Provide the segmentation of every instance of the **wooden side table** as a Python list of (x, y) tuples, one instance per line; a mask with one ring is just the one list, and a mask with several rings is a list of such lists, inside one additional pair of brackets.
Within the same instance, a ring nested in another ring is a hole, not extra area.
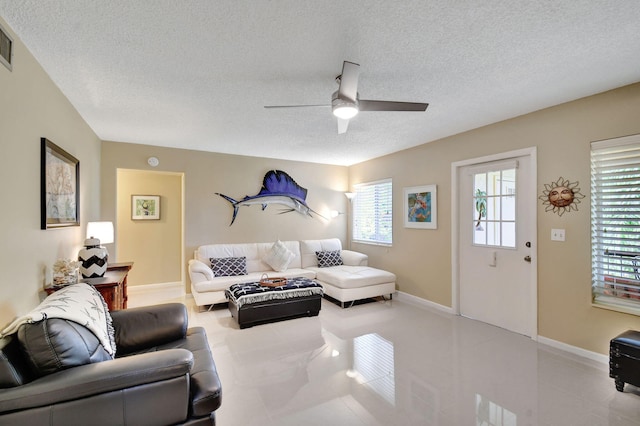
[[(127, 309), (127, 302), (128, 298), (127, 291), (127, 277), (129, 270), (133, 267), (133, 262), (109, 263), (106, 273), (103, 277), (91, 278), (87, 278), (80, 281), (94, 286), (100, 293), (103, 297), (110, 311), (123, 309)], [(45, 287), (45, 292), (49, 295), (64, 287), (62, 286)]]
[(108, 264), (107, 271), (121, 271), (125, 273), (122, 283), (122, 305), (121, 309), (126, 309), (127, 307), (128, 296), (127, 289), (127, 276), (129, 272), (133, 266), (134, 262), (120, 262)]

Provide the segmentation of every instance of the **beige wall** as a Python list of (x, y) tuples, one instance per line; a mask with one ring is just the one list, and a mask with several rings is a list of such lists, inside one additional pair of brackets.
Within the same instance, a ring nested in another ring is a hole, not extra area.
[[(75, 258), (84, 241), (87, 221), (99, 219), (99, 199), (100, 141), (50, 79), (23, 44), (11, 31), (8, 25), (0, 19), (1, 24), (14, 38), (14, 59), (12, 72), (0, 64), (0, 138), (3, 154), (0, 158), (0, 176), (3, 183), (1, 190), (3, 204), (0, 213), (1, 240), (0, 245), (0, 269), (2, 273), (0, 284), (0, 327), (4, 326), (16, 316), (25, 314), (36, 306), (44, 295), (45, 266), (50, 268), (57, 258)], [(83, 226), (51, 230), (40, 230), (40, 137), (46, 137), (80, 160), (80, 218)]]
[[(344, 194), (348, 185), (348, 171), (346, 167), (222, 154), (115, 142), (103, 142), (101, 170), (102, 181), (101, 202), (101, 212), (104, 220), (115, 220), (116, 216), (126, 218), (130, 213), (130, 206), (125, 202), (116, 204), (117, 170), (139, 170), (184, 173), (184, 233), (185, 247), (183, 265), (191, 258), (197, 246), (210, 243), (265, 242), (281, 240), (310, 239), (336, 237), (346, 243), (346, 215), (341, 215), (332, 220), (304, 216), (294, 212), (279, 215), (284, 206), (271, 205), (263, 212), (259, 206), (241, 206), (236, 221), (230, 226), (233, 211), (229, 203), (214, 193), (222, 193), (236, 199), (259, 193), (265, 173), (273, 169), (279, 169), (288, 173), (301, 186), (308, 189), (307, 202), (312, 209), (327, 217), (331, 209), (346, 213), (347, 200)], [(118, 261), (138, 261), (135, 254), (125, 255), (114, 248), (109, 248), (110, 252), (114, 251)], [(155, 169), (148, 165), (146, 160), (151, 156), (159, 157), (160, 163)], [(132, 285), (148, 283), (147, 279), (133, 277), (133, 273), (137, 266), (137, 262), (132, 271)], [(186, 290), (190, 292), (188, 276), (185, 281)], [(119, 219), (115, 224), (118, 229), (121, 223)], [(167, 282), (166, 278), (159, 278), (161, 282)]]
[[(183, 186), (183, 173), (118, 169), (117, 174), (117, 190), (116, 249), (119, 261), (134, 261), (134, 266), (128, 276), (128, 283), (132, 285), (156, 283), (169, 283), (182, 282), (182, 266), (183, 204), (182, 200)], [(132, 195), (160, 195), (160, 220), (132, 220)]]
[[(546, 211), (538, 200), (538, 335), (600, 353), (608, 353), (608, 341), (618, 333), (629, 328), (640, 329), (640, 317), (592, 307), (590, 292), (590, 176), (589, 153), (591, 141), (640, 133), (640, 83), (519, 117), (353, 166), (350, 170), (350, 184), (390, 177), (394, 180), (394, 245), (390, 248), (354, 244), (354, 248), (369, 254), (372, 264), (395, 271), (399, 290), (447, 306), (452, 306), (451, 271), (451, 162), (529, 147), (537, 147), (538, 169), (538, 196), (544, 189), (544, 184), (557, 180), (560, 176), (580, 183), (581, 192), (587, 196), (579, 206), (579, 211), (560, 216)], [(438, 184), (438, 229), (434, 231), (406, 229), (402, 227), (402, 187), (433, 183)], [(551, 228), (566, 228), (566, 243), (550, 242)]]

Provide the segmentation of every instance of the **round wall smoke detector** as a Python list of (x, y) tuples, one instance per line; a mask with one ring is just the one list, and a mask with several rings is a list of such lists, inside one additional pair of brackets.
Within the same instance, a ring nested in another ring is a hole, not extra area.
[(151, 157), (149, 157), (147, 161), (150, 166), (155, 167), (159, 165), (159, 160), (157, 157), (153, 156)]

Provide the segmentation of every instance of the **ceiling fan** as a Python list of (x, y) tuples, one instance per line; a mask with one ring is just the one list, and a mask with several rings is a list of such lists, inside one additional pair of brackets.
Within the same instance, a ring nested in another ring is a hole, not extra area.
[(338, 90), (332, 94), (332, 100), (330, 105), (284, 105), (280, 106), (272, 105), (266, 106), (263, 108), (285, 108), (308, 107), (331, 107), (333, 114), (337, 117), (338, 123), (338, 133), (341, 134), (347, 131), (349, 120), (354, 117), (361, 111), (425, 111), (429, 104), (425, 103), (404, 102), (369, 100), (361, 100), (357, 91), (359, 72), (360, 65), (349, 61), (344, 61), (343, 65), (342, 74), (335, 78), (339, 86)]

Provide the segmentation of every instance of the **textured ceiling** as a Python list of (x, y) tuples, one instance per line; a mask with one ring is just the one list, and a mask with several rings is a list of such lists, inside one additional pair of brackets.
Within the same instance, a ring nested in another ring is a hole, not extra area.
[[(344, 165), (349, 165), (557, 104), (640, 81), (640, 2), (636, 0), (493, 0), (478, 2), (455, 0), (344, 1), (256, 0), (109, 0), (0, 0), (0, 13), (101, 139), (227, 153)], [(347, 133), (339, 136), (329, 108), (263, 109), (264, 105), (301, 104), (328, 104), (344, 59), (361, 64), (359, 91), (361, 98), (431, 103), (426, 112), (363, 112), (351, 121)]]

